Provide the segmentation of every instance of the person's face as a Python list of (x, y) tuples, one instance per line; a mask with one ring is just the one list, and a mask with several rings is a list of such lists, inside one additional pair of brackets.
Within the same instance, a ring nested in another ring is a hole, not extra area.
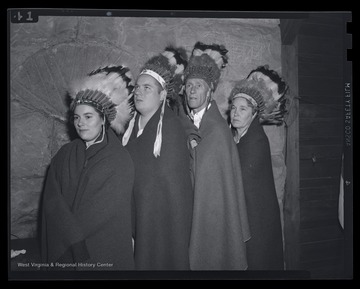
[(101, 132), (102, 126), (104, 124), (104, 120), (100, 116), (99, 112), (97, 112), (95, 108), (91, 106), (85, 104), (77, 105), (74, 111), (74, 125), (77, 132), (80, 138), (86, 142), (90, 142), (95, 140), (99, 136)]
[(194, 78), (192, 79), (188, 79), (186, 82), (185, 88), (188, 105), (190, 109), (194, 110), (194, 112), (197, 112), (204, 108), (207, 104), (210, 97), (210, 92), (211, 94), (210, 88), (206, 82), (202, 79), (198, 79)]
[(239, 97), (238, 97), (233, 100), (230, 113), (231, 122), (232, 126), (237, 129), (241, 129), (249, 127), (251, 123), (253, 114), (253, 108), (249, 106), (248, 102), (245, 98)]
[(135, 87), (134, 96), (135, 106), (138, 112), (142, 115), (154, 114), (159, 107), (161, 103), (164, 99), (166, 95), (165, 90), (162, 90), (160, 85), (156, 79), (149, 75), (141, 74), (137, 80)]

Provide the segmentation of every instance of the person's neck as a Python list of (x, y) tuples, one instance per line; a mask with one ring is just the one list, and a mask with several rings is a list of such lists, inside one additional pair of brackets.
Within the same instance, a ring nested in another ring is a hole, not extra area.
[(144, 128), (153, 115), (155, 114), (158, 109), (155, 110), (147, 113), (140, 113), (139, 111), (139, 127), (140, 129), (144, 129)]
[(85, 141), (86, 148), (88, 148), (96, 142), (103, 133), (103, 128), (99, 133), (93, 140), (89, 141)]
[(249, 127), (248, 125), (247, 127), (241, 128), (236, 128), (235, 133), (235, 138), (236, 142), (238, 142), (242, 136), (246, 133)]
[(201, 111), (207, 107), (208, 107), (211, 101), (207, 101), (206, 103), (201, 106), (197, 108), (195, 108), (191, 110), (193, 114), (195, 114)]
[(200, 112), (202, 110), (206, 108), (204, 107), (201, 108), (193, 109), (192, 112), (194, 115)]

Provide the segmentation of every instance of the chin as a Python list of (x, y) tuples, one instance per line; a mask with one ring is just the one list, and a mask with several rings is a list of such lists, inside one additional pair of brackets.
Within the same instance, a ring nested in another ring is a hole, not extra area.
[(240, 125), (238, 121), (232, 121), (231, 123), (232, 127), (238, 129), (238, 128), (242, 128), (243, 126), (241, 124)]

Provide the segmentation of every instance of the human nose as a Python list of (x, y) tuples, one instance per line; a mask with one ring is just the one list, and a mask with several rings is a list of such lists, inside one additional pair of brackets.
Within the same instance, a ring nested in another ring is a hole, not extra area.
[(234, 117), (237, 116), (237, 108), (235, 107), (232, 108), (232, 113)]
[(195, 93), (195, 91), (194, 86), (190, 86), (190, 85), (186, 87), (186, 90), (187, 94), (191, 94)]
[(84, 125), (84, 120), (82, 118), (78, 117), (75, 121), (76, 126), (80, 127)]
[(134, 94), (137, 95), (140, 93), (142, 93), (141, 88), (140, 90), (140, 86), (135, 86), (134, 90)]

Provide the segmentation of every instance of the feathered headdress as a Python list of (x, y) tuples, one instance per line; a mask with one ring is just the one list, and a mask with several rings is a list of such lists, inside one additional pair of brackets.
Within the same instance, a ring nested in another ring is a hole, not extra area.
[(230, 94), (230, 99), (232, 103), (237, 97), (242, 97), (249, 100), (253, 105), (256, 110), (260, 116), (263, 114), (266, 108), (265, 104), (266, 100), (271, 98), (272, 93), (267, 87), (264, 81), (260, 80), (256, 81), (252, 79), (244, 79), (235, 83), (235, 85)]
[(119, 65), (121, 66), (108, 65), (110, 66), (101, 67), (89, 73), (86, 77), (74, 81), (69, 88), (69, 94), (72, 100), (70, 106), (70, 110), (73, 111), (78, 104), (87, 104), (91, 105), (104, 114), (106, 119), (109, 123), (116, 133), (120, 134), (124, 132), (126, 124), (131, 118), (133, 114), (134, 108), (132, 93), (134, 87), (132, 77), (129, 68)]
[(175, 69), (173, 75), (172, 80), (171, 91), (170, 88), (167, 95), (167, 99), (169, 106), (173, 109), (178, 108), (181, 101), (179, 99), (179, 94), (182, 93), (183, 86), (184, 80), (184, 71), (187, 66), (187, 60), (186, 51), (181, 48), (175, 48), (171, 46), (166, 47), (162, 55), (166, 56), (171, 64)]
[(267, 88), (272, 93), (268, 96), (264, 96), (264, 110), (259, 121), (263, 124), (274, 125), (272, 124), (281, 125), (284, 121), (284, 117), (287, 112), (287, 107), (288, 100), (286, 96), (288, 90), (288, 86), (285, 82), (279, 75), (276, 71), (270, 70), (268, 65), (263, 65), (265, 66), (260, 66), (250, 72), (247, 78), (256, 81), (262, 80)]
[(201, 42), (197, 42), (194, 47), (187, 67), (184, 73), (185, 79), (194, 78), (199, 78), (205, 80), (210, 87), (215, 90), (219, 81), (222, 69), (227, 66), (228, 60), (228, 56), (226, 55), (228, 51), (223, 45), (214, 44), (210, 45), (205, 44)]
[[(177, 49), (172, 46), (167, 46), (164, 51), (148, 60), (143, 67), (139, 75), (146, 74), (151, 76), (156, 79), (167, 93), (166, 100), (162, 103), (162, 107), (158, 124), (156, 138), (155, 140), (153, 153), (155, 157), (160, 156), (162, 137), (162, 123), (166, 102), (173, 106), (178, 100), (178, 95), (182, 87), (183, 73), (187, 63), (183, 53), (181, 53), (181, 49)], [(128, 128), (123, 137), (122, 141), (124, 146), (127, 144), (133, 129), (136, 113), (130, 122), (130, 123)]]

